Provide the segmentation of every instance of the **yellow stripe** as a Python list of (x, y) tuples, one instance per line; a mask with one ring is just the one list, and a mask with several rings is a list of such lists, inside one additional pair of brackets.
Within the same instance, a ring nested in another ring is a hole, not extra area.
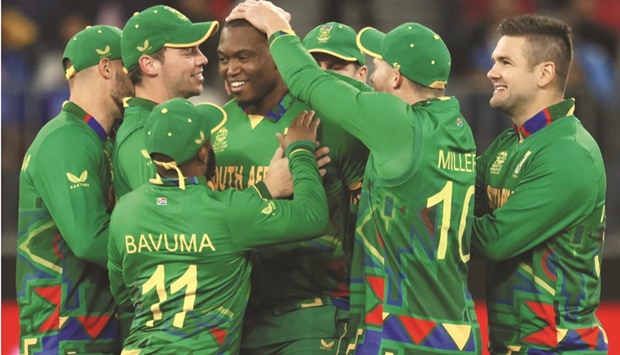
[(363, 32), (370, 29), (375, 29), (371, 27), (365, 27), (359, 32), (356, 38), (356, 43), (362, 52), (369, 55), (383, 60), (383, 58), (380, 54), (373, 52), (366, 48), (362, 45), (360, 39)]
[(341, 59), (346, 61), (353, 62), (358, 62), (357, 58), (353, 57), (348, 57), (344, 55), (328, 50), (322, 49), (312, 49), (307, 51), (310, 53), (324, 53)]
[(200, 44), (204, 42), (204, 41), (215, 33), (219, 27), (219, 23), (218, 21), (214, 21), (209, 29), (204, 36), (197, 41), (189, 43), (176, 44), (172, 43), (166, 43), (163, 45), (164, 47), (177, 48), (183, 48), (195, 46)]
[(211, 130), (211, 134), (215, 133), (218, 130), (227, 122), (227, 113), (218, 105), (214, 103), (206, 102), (198, 105), (207, 105), (215, 107), (222, 113), (223, 117), (221, 122), (213, 128)]
[(27, 238), (19, 247), (19, 249), (23, 250), (33, 261), (38, 263), (60, 274), (61, 274), (63, 270), (62, 267), (56, 265), (40, 257), (33, 254), (29, 249), (28, 245), (31, 239), (39, 234), (43, 231), (51, 227), (55, 227), (55, 223), (53, 220), (36, 229), (31, 232), (30, 233)]
[(358, 232), (360, 236), (361, 237), (365, 247), (370, 251), (370, 253), (378, 259), (383, 266), (385, 264), (384, 259), (376, 248), (372, 245), (370, 243), (365, 237), (362, 232), (362, 229), (365, 224), (372, 218), (372, 214), (368, 214), (360, 223), (359, 227), (356, 230), (357, 234)]
[(524, 263), (520, 263), (519, 266), (528, 273), (533, 276), (535, 283), (542, 287), (544, 289), (550, 294), (554, 296), (555, 296), (555, 290), (543, 280), (536, 276), (535, 276), (532, 268)]

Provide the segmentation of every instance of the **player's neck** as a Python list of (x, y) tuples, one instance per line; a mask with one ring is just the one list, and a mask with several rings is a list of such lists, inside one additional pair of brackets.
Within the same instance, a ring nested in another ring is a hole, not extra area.
[(71, 94), (69, 100), (74, 103), (87, 113), (94, 117), (94, 118), (105, 131), (108, 135), (110, 132), (113, 124), (116, 119), (121, 119), (122, 115), (118, 106), (112, 99), (109, 93), (91, 89), (90, 91), (82, 90), (76, 91), (75, 89)]
[(288, 94), (289, 90), (285, 85), (280, 85), (275, 88), (260, 101), (245, 108), (248, 114), (253, 115), (265, 116), (277, 106), (284, 97)]

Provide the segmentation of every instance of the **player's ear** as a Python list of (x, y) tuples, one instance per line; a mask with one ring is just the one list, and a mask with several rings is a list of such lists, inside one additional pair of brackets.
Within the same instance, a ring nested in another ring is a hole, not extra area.
[(98, 71), (103, 77), (107, 79), (111, 79), (113, 75), (113, 71), (111, 67), (111, 63), (109, 59), (108, 58), (104, 58), (99, 61), (98, 67)]
[(391, 82), (393, 90), (394, 89), (398, 89), (403, 85), (404, 81), (404, 76), (396, 69), (391, 69), (393, 70), (393, 74)]
[(148, 55), (142, 55), (139, 59), (138, 64), (143, 73), (150, 76), (154, 76), (157, 74), (157, 70), (159, 66), (158, 64), (159, 62), (154, 58)]
[(365, 83), (367, 82), (368, 71), (368, 67), (365, 65), (358, 68), (356, 74), (357, 79)]
[(539, 71), (539, 75), (538, 84), (540, 87), (544, 87), (554, 80), (556, 75), (555, 70), (555, 62), (548, 61), (539, 64), (536, 69)]

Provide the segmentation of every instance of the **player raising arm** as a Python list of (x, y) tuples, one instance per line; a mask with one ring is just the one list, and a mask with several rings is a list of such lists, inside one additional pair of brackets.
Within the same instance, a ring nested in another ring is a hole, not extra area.
[(293, 33), (283, 11), (267, 2), (246, 1), (235, 8), (227, 20), (245, 18), (269, 36), (271, 52), (278, 69), (293, 95), (321, 113), (324, 120), (334, 122), (361, 140), (371, 151), (363, 182), (353, 256), (351, 290), (350, 353), (365, 354), (393, 353), (398, 354), (479, 354), (481, 350), (478, 326), (467, 287), (467, 263), (469, 259), (470, 227), (466, 222), (473, 212), (475, 146), (470, 128), (461, 115), (458, 100), (443, 96), (450, 69), (450, 55), (440, 36), (418, 23), (406, 23), (385, 34), (371, 28), (365, 28), (357, 35), (358, 42), (364, 51), (374, 57), (375, 70), (371, 78), (377, 92), (363, 92), (334, 78), (321, 70)]

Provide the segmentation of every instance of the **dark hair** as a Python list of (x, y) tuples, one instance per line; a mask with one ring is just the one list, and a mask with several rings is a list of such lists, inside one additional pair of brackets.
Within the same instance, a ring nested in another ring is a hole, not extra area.
[[(140, 84), (144, 75), (140, 67), (139, 62), (138, 65), (132, 69), (129, 73), (129, 75), (130, 79), (134, 86)], [(163, 63), (164, 63), (164, 59), (165, 55), (164, 56), (165, 48), (167, 47), (162, 47), (152, 54), (151, 57)]]
[(530, 14), (525, 14), (506, 18), (499, 26), (499, 31), (502, 36), (524, 37), (529, 44), (526, 55), (529, 63), (532, 67), (544, 61), (551, 61), (555, 63), (559, 86), (562, 91), (565, 89), (571, 64), (573, 59), (573, 53), (572, 30), (567, 24), (561, 21), (548, 17)]
[(224, 22), (222, 29), (227, 28), (247, 27), (251, 27), (255, 29), (259, 32), (267, 39), (266, 34), (260, 31), (248, 21), (244, 19), (236, 19), (228, 22)]

